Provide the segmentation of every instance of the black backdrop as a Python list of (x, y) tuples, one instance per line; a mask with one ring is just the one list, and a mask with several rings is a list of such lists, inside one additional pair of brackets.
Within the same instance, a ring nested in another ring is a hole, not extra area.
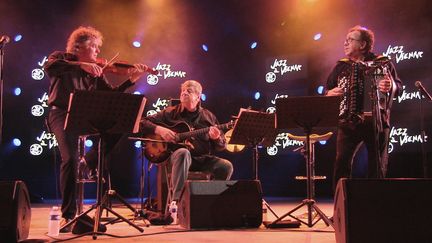
[[(0, 33), (13, 37), (19, 33), (24, 37), (18, 42), (13, 41), (5, 46), (3, 106), (3, 134), (0, 153), (0, 179), (20, 179), (26, 182), (32, 194), (46, 198), (55, 198), (55, 169), (53, 151), (54, 139), (45, 131), (44, 120), (47, 112), (46, 95), (49, 81), (41, 69), (44, 58), (54, 50), (64, 50), (68, 34), (79, 25), (92, 25), (103, 32), (105, 39), (100, 56), (109, 58), (120, 51), (120, 60), (144, 63), (159, 69), (161, 76), (144, 76), (130, 92), (139, 91), (148, 98), (146, 112), (156, 111), (166, 104), (167, 99), (179, 96), (179, 84), (188, 78), (202, 81), (207, 99), (202, 104), (218, 115), (220, 122), (226, 122), (242, 108), (250, 107), (257, 110), (269, 110), (276, 96), (316, 95), (317, 86), (322, 85), (335, 62), (343, 56), (343, 42), (347, 30), (354, 25), (360, 24), (374, 30), (376, 35), (375, 53), (390, 54), (405, 85), (403, 92), (395, 101), (392, 114), (393, 126), (389, 171), (389, 177), (423, 177), (419, 137), (420, 132), (419, 95), (413, 83), (418, 80), (432, 90), (431, 51), (432, 35), (430, 11), (431, 5), (428, 0), (408, 1), (337, 0), (333, 1), (292, 0), (258, 1), (197, 1), (43, 1), (5, 0), (0, 3)], [(303, 157), (293, 150), (299, 145), (280, 136), (277, 155), (270, 155), (266, 148), (260, 148), (259, 173), (265, 195), (282, 196), (305, 196), (305, 182), (294, 180), (294, 176), (304, 174), (305, 168)], [(114, 187), (127, 197), (138, 196), (141, 160), (139, 149), (135, 148), (133, 141), (123, 139), (111, 157), (111, 164)], [(316, 173), (331, 178), (332, 164), (335, 154), (334, 136), (326, 145), (316, 145)], [(235, 171), (232, 179), (252, 179), (252, 151), (247, 149), (239, 154), (221, 153), (234, 163)], [(317, 196), (331, 195), (331, 181), (328, 179), (317, 184)], [(365, 168), (363, 149), (356, 160), (354, 174), (362, 178)], [(430, 133), (431, 103), (424, 105), (426, 132)], [(11, 145), (12, 138), (20, 138), (22, 145), (15, 147)], [(132, 47), (131, 42), (138, 39), (142, 41), (140, 48)], [(16, 87), (21, 87), (21, 95), (13, 95)], [(110, 77), (114, 84), (121, 82), (119, 77)], [(259, 100), (253, 99), (256, 91), (262, 93)], [(425, 145), (430, 158), (431, 146), (427, 141)], [(254, 50), (249, 47), (254, 40), (258, 44)], [(153, 168), (151, 180), (154, 186), (155, 167)], [(321, 33), (320, 40), (313, 40), (316, 33)], [(203, 43), (208, 46), (207, 52), (202, 49)], [(266, 79), (266, 75), (273, 75), (274, 79)]]

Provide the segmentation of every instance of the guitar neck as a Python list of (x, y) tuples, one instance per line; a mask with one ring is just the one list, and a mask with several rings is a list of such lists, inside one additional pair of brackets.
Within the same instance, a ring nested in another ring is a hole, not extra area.
[[(207, 128), (203, 128), (194, 130), (188, 132), (180, 133), (177, 134), (177, 141), (182, 141), (188, 138), (202, 135), (207, 134), (210, 129), (210, 127), (205, 127)], [(228, 128), (233, 125), (232, 124), (231, 122), (223, 124), (217, 125), (216, 126), (217, 128), (223, 130)]]

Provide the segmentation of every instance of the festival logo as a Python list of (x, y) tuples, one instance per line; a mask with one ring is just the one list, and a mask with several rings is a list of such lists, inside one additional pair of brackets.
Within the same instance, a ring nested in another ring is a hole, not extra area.
[[(37, 156), (43, 153), (45, 147), (46, 148), (51, 149), (56, 146), (58, 145), (54, 134), (43, 130), (40, 136), (36, 137), (36, 142), (30, 146), (30, 154)], [(45, 113), (45, 109), (48, 108), (47, 102), (48, 100), (48, 96), (46, 92), (44, 92), (44, 93), (41, 97), (37, 99), (37, 104), (36, 104), (31, 107), (31, 114), (36, 117), (42, 117)]]
[(167, 64), (162, 64), (159, 62), (156, 67), (155, 69), (159, 72), (157, 75), (151, 74), (150, 73), (147, 77), (147, 83), (150, 85), (156, 85), (158, 84), (160, 80), (158, 79), (163, 79), (165, 80), (169, 78), (185, 78), (186, 76), (186, 72), (184, 71), (176, 70), (172, 70), (171, 67), (173, 65)]
[(48, 100), (48, 96), (46, 92), (41, 96), (43, 97), (37, 99), (38, 103), (38, 104), (33, 105), (31, 108), (31, 114), (34, 116), (38, 117), (42, 116), (45, 112), (45, 108), (48, 108), (47, 102)]
[(149, 116), (153, 115), (161, 111), (167, 107), (169, 106), (170, 99), (164, 99), (158, 98), (156, 102), (152, 104), (153, 109), (150, 110), (146, 112), (147, 116)]
[(267, 148), (267, 154), (273, 156), (277, 154), (280, 149), (285, 149), (288, 147), (301, 146), (305, 145), (303, 141), (293, 140), (289, 138), (288, 133), (280, 133), (276, 136), (275, 140), (275, 144)]
[(273, 98), (270, 102), (271, 104), (266, 110), (267, 113), (275, 113), (276, 111), (276, 106), (275, 108), (276, 100), (276, 99), (281, 98), (288, 98), (288, 95), (282, 95), (276, 94), (274, 100)]
[(390, 135), (390, 139), (388, 152), (390, 153), (394, 151), (396, 145), (401, 147), (407, 144), (420, 143), (427, 142), (427, 136), (425, 136), (425, 141), (423, 141), (421, 134), (411, 134), (408, 128), (400, 128), (392, 127), (391, 130)]
[(31, 145), (30, 148), (30, 154), (34, 155), (35, 156), (41, 155), (44, 150), (44, 148), (52, 149), (53, 147), (58, 146), (58, 144), (54, 134), (44, 131), (42, 131), (41, 135), (35, 138), (37, 142)]
[(298, 72), (302, 70), (302, 65), (300, 64), (288, 64), (288, 61), (285, 59), (275, 59), (272, 65), (270, 65), (270, 69), (273, 70), (267, 73), (266, 74), (265, 79), (267, 83), (273, 83), (277, 80), (277, 76), (282, 76), (286, 74), (287, 73), (294, 72)]
[(40, 62), (38, 62), (39, 68), (37, 68), (33, 69), (31, 73), (31, 77), (35, 80), (42, 80), (44, 78), (45, 74), (43, 68), (42, 68), (45, 62), (48, 60), (46, 56), (44, 56), (43, 60)]
[(407, 86), (403, 85), (402, 90), (399, 95), (395, 98), (394, 99), (395, 101), (396, 99), (398, 103), (402, 103), (403, 101), (417, 99), (421, 99), (420, 93), (417, 89), (417, 91), (412, 91), (410, 92), (406, 91), (406, 87)]
[(424, 52), (419, 50), (417, 51), (411, 51), (407, 52), (404, 50), (404, 46), (393, 46), (389, 45), (386, 51), (386, 52), (383, 53), (383, 55), (392, 59), (393, 59), (394, 56), (396, 60), (396, 63), (398, 63), (405, 60), (415, 59), (419, 59), (423, 58), (423, 56)]

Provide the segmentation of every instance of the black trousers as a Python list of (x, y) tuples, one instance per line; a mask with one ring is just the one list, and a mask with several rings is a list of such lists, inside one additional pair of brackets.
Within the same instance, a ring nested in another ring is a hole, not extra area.
[[(78, 140), (79, 134), (69, 131), (64, 131), (64, 125), (66, 117), (66, 111), (61, 109), (51, 109), (48, 118), (48, 124), (50, 129), (54, 134), (56, 138), (61, 157), (60, 172), (60, 189), (62, 197), (62, 202), (61, 209), (63, 218), (73, 219), (75, 216), (77, 211), (76, 198), (76, 185), (78, 158), (79, 160), (78, 149)], [(97, 167), (97, 160), (98, 156), (97, 145), (93, 145), (91, 149), (86, 153), (85, 157), (87, 164), (90, 169), (93, 169)], [(111, 135), (105, 139), (105, 145), (103, 149), (106, 158), (122, 136), (120, 135)]]
[[(374, 132), (372, 117), (366, 117), (364, 121), (355, 125), (341, 122), (339, 124), (337, 132), (336, 153), (336, 159), (334, 164), (333, 183), (333, 189), (335, 190), (337, 183), (340, 178), (347, 178), (351, 177), (352, 167), (353, 160), (360, 146), (364, 143), (368, 152), (368, 171), (367, 178), (383, 178), (386, 176), (388, 159), (389, 128), (384, 128), (382, 132), (378, 134), (378, 149), (377, 147)], [(379, 164), (376, 154), (377, 148), (382, 159)]]

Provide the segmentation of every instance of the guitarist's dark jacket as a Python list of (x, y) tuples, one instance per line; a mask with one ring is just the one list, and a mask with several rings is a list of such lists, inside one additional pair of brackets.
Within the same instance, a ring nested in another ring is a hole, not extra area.
[[(196, 129), (207, 128), (214, 125), (218, 125), (219, 123), (215, 115), (208, 110), (200, 106), (198, 108), (195, 112), (190, 112), (185, 109), (182, 110), (181, 104), (168, 107), (155, 115), (144, 118), (141, 123), (142, 127), (142, 131), (144, 135), (153, 134), (157, 125), (159, 125), (170, 129), (178, 133), (190, 131), (187, 129)], [(199, 156), (209, 154), (213, 154), (214, 151), (219, 151), (225, 149), (226, 141), (222, 132), (222, 134), (218, 140), (211, 140), (206, 132), (205, 134), (189, 139), (194, 148), (191, 151), (192, 156)]]

